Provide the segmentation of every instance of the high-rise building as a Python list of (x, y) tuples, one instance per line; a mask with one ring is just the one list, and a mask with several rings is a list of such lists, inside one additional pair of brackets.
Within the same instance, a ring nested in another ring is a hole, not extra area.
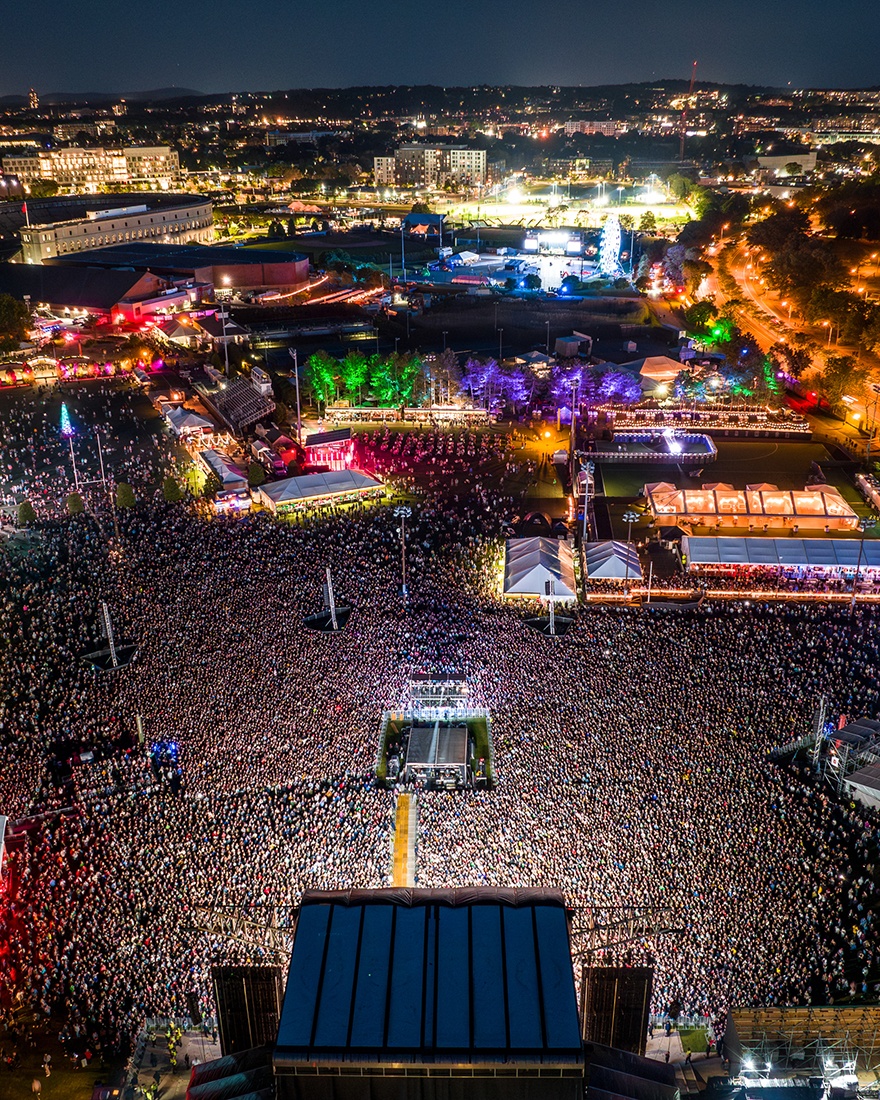
[(39, 98), (35, 88), (30, 88), (28, 96), (28, 105), (30, 110), (37, 110), (39, 107)]

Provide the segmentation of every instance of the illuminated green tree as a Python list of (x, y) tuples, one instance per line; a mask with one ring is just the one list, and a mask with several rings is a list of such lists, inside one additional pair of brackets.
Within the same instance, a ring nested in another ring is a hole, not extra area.
[(15, 351), (26, 338), (30, 317), (27, 307), (21, 302), (7, 294), (0, 294), (0, 351)]
[(249, 464), (247, 477), (249, 486), (256, 487), (264, 483), (266, 477), (266, 473), (263, 467), (259, 463), (253, 462)]
[(29, 500), (24, 500), (19, 504), (17, 516), (19, 526), (26, 527), (37, 521), (37, 516), (34, 508)]
[(326, 404), (335, 397), (336, 389), (336, 381), (339, 370), (339, 365), (337, 360), (324, 351), (318, 351), (309, 356), (305, 363), (303, 372), (305, 381), (311, 389), (316, 402)]
[(67, 513), (71, 516), (82, 514), (85, 510), (84, 502), (81, 496), (78, 492), (74, 492), (67, 495), (66, 500)]
[(135, 495), (131, 485), (127, 483), (119, 482), (116, 488), (116, 507), (122, 509), (126, 509), (134, 507), (136, 503)]
[(360, 402), (362, 389), (368, 380), (369, 376), (369, 368), (367, 358), (359, 350), (350, 350), (343, 359), (340, 368), (340, 373), (342, 384), (347, 396)]
[(162, 489), (164, 499), (170, 503), (175, 503), (183, 500), (183, 491), (175, 478), (168, 476), (163, 480)]

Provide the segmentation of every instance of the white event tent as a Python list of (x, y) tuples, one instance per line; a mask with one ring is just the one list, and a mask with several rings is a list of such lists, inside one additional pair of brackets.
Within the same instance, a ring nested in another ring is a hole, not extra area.
[(552, 580), (554, 584), (554, 598), (556, 602), (576, 601), (576, 583), (572, 550), (568, 543), (562, 540), (542, 537), (528, 538), (515, 538), (507, 540), (504, 577), (504, 596), (537, 597), (546, 598), (546, 582)]
[(586, 573), (588, 581), (603, 580), (624, 581), (628, 580), (641, 580), (642, 572), (638, 554), (634, 547), (621, 541), (608, 541), (587, 543), (585, 547)]

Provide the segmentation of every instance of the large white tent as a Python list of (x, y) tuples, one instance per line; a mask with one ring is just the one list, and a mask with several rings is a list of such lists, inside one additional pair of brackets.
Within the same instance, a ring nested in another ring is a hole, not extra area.
[(297, 508), (319, 506), (332, 503), (347, 503), (364, 496), (380, 496), (385, 490), (380, 481), (357, 470), (343, 469), (302, 475), (264, 484), (259, 487), (259, 495), (262, 503), (271, 511), (277, 513)]
[(622, 542), (609, 540), (601, 542), (587, 543), (585, 549), (586, 572), (588, 581), (601, 580), (642, 580), (642, 571), (637, 551), (632, 546)]
[(688, 536), (682, 539), (682, 549), (687, 559), (689, 569), (721, 569), (738, 566), (816, 572), (831, 572), (837, 575), (853, 575), (858, 566), (861, 576), (873, 577), (880, 574), (880, 540), (867, 539), (860, 548), (860, 539), (821, 538), (719, 537)]
[(209, 420), (189, 410), (182, 406), (165, 408), (164, 416), (175, 436), (180, 437), (187, 435), (207, 433), (215, 431), (215, 425)]
[(576, 583), (572, 550), (568, 543), (562, 540), (542, 537), (516, 538), (507, 540), (504, 580), (504, 596), (546, 597), (546, 582), (552, 580), (554, 584), (554, 597), (557, 602), (576, 601)]
[(648, 392), (652, 391), (659, 387), (667, 386), (675, 380), (685, 367), (682, 363), (668, 356), (651, 356), (631, 361), (620, 365), (620, 369), (630, 371), (639, 375), (643, 391)]

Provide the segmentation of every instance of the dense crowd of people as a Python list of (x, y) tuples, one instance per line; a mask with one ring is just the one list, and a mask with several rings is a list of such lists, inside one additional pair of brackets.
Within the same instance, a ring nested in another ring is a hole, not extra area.
[[(154, 500), (122, 515), (117, 546), (90, 514), (51, 520), (30, 555), (0, 562), (0, 811), (16, 821), (0, 917), (0, 1007), (25, 1006), (39, 1019), (58, 1018), (94, 1051), (124, 1049), (145, 1018), (187, 1011), (189, 993), (211, 1012), (210, 964), (266, 958), (258, 949), (206, 932), (204, 911), (289, 914), (307, 887), (383, 886), (390, 882), (394, 795), (373, 781), (380, 714), (405, 706), (412, 673), (456, 671), (468, 678), (473, 703), (491, 710), (495, 784), (491, 791), (419, 794), (418, 885), (536, 885), (562, 888), (575, 907), (608, 918), (618, 906), (651, 906), (670, 931), (619, 950), (656, 966), (655, 1008), (677, 1000), (687, 1012), (719, 1015), (728, 1004), (826, 1001), (868, 994), (877, 978), (876, 890), (878, 820), (867, 810), (841, 801), (804, 768), (773, 762), (767, 751), (806, 731), (820, 694), (848, 716), (877, 715), (880, 612), (823, 606), (715, 604), (675, 613), (585, 607), (566, 638), (552, 640), (527, 630), (520, 609), (501, 603), (494, 568), (525, 470), (515, 459), (516, 441), (498, 434), (376, 431), (358, 441), (365, 467), (395, 473), (403, 492), (419, 487), (407, 525), (410, 600), (400, 599), (400, 521), (391, 508), (362, 507), (293, 524), (260, 516), (208, 520), (187, 507)], [(136, 662), (115, 674), (96, 674), (80, 658), (100, 645), (99, 601), (110, 607), (117, 636), (138, 641)], [(333, 636), (303, 630), (303, 616), (320, 608), (325, 567), (332, 568), (338, 603), (354, 608), (346, 631)], [(180, 783), (154, 761), (173, 750)]]

